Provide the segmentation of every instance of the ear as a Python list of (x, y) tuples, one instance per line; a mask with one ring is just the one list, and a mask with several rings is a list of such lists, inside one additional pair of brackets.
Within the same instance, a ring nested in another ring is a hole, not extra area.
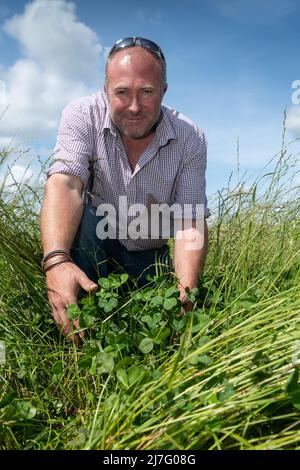
[(163, 86), (162, 92), (161, 99), (162, 100), (168, 88), (168, 86), (166, 82)]

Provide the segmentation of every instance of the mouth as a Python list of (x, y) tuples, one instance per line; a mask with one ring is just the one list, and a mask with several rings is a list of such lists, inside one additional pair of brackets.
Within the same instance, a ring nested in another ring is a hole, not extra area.
[(143, 117), (135, 118), (131, 117), (127, 117), (126, 120), (131, 121), (141, 121), (145, 119)]

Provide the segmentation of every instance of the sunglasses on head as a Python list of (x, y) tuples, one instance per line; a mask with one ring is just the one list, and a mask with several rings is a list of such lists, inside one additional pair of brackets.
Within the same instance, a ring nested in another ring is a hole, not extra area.
[(140, 46), (150, 51), (154, 54), (165, 63), (165, 59), (164, 55), (162, 51), (158, 45), (152, 41), (144, 38), (138, 37), (130, 37), (122, 39), (121, 39), (116, 42), (110, 51), (108, 57), (112, 56), (113, 54), (119, 50), (121, 50), (127, 48), (136, 46)]

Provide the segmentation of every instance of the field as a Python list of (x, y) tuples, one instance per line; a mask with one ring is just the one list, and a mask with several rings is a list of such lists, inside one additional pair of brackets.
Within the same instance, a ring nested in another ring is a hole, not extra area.
[[(35, 184), (12, 182), (13, 189), (2, 181), (0, 197), (0, 339), (2, 347), (0, 411), (0, 449), (90, 449), (225, 450), (300, 449), (300, 388), (299, 379), (300, 353), (300, 203), (298, 154), (293, 153), (293, 144), (286, 144), (283, 139), (282, 149), (260, 173), (246, 181), (239, 175), (237, 183), (219, 192), (211, 203), (210, 242), (205, 274), (199, 283), (199, 290), (191, 293), (197, 303), (194, 311), (181, 318), (174, 277), (162, 275), (158, 269), (154, 287), (122, 293), (121, 285), (127, 282), (126, 275), (114, 276), (102, 281), (98, 296), (87, 298), (76, 308), (69, 308), (69, 314), (80, 318), (80, 325), (89, 331), (88, 338), (79, 349), (63, 338), (53, 324), (40, 267), (41, 251), (37, 210), (41, 199), (41, 188)], [(3, 168), (10, 157), (9, 150), (1, 150), (0, 161)]]

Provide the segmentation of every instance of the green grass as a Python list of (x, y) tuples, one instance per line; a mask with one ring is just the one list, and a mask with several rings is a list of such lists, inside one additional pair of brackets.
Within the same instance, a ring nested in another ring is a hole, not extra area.
[[(300, 449), (300, 385), (298, 379), (300, 360), (300, 252), (299, 188), (293, 188), (293, 178), (299, 167), (298, 155), (293, 155), (293, 144), (285, 145), (283, 140), (282, 150), (253, 180), (238, 181), (235, 188), (222, 190), (211, 204), (210, 245), (205, 274), (200, 283), (195, 311), (182, 318), (176, 293), (171, 281), (158, 273), (155, 287), (140, 291), (132, 289), (121, 296), (118, 285), (126, 278), (112, 277), (103, 285), (99, 295), (89, 299), (70, 315), (80, 315), (81, 327), (89, 329), (88, 338), (80, 349), (62, 338), (54, 326), (46, 299), (43, 276), (39, 266), (41, 255), (37, 212), (42, 190), (33, 184), (15, 184), (15, 191), (0, 188), (0, 339), (6, 348), (6, 363), (0, 364), (1, 399), (0, 404), (0, 449), (215, 449)], [(9, 151), (3, 151), (0, 158), (3, 166), (9, 157)]]

